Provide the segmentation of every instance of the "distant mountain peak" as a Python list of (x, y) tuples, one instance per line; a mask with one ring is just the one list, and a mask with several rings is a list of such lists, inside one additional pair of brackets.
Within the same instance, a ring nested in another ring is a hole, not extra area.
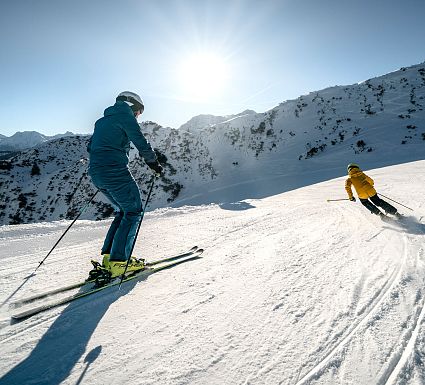
[(240, 113), (236, 114), (229, 115), (219, 116), (208, 114), (204, 114), (198, 115), (192, 118), (187, 122), (179, 127), (179, 130), (184, 130), (190, 132), (194, 130), (197, 131), (201, 129), (210, 127), (233, 119), (242, 116), (250, 115), (254, 115), (257, 113), (253, 110), (247, 109)]
[(249, 109), (247, 109), (242, 112), (236, 115), (245, 115), (256, 114), (256, 111)]
[(0, 151), (19, 151), (35, 147), (36, 146), (47, 141), (64, 137), (75, 136), (72, 132), (67, 131), (66, 133), (49, 136), (40, 133), (36, 131), (19, 131), (9, 137), (3, 136), (2, 135), (0, 143)]

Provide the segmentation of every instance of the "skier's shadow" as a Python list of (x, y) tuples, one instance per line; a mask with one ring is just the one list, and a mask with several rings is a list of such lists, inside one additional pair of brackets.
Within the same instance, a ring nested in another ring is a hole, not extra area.
[(396, 227), (391, 229), (395, 230), (397, 229), (400, 231), (406, 232), (406, 233), (418, 235), (425, 234), (425, 224), (422, 223), (418, 221), (415, 217), (411, 216), (403, 216), (402, 218), (398, 219), (394, 219), (390, 218), (386, 220), (387, 222), (392, 224)]
[(100, 321), (112, 303), (133, 289), (136, 284), (147, 279), (148, 276), (133, 281), (127, 282), (118, 291), (118, 286), (108, 289), (106, 293), (99, 293), (70, 303), (62, 312), (39, 341), (28, 357), (13, 368), (0, 379), (1, 385), (30, 384), (56, 385), (62, 383), (69, 375), (71, 371), (86, 351), (87, 344)]
[(240, 211), (251, 209), (256, 207), (247, 202), (243, 201), (238, 201), (240, 202), (232, 202), (220, 203), (219, 206), (220, 208), (225, 210)]

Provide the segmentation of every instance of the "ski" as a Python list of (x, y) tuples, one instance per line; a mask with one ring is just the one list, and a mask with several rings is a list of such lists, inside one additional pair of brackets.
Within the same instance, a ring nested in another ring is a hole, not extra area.
[[(93, 280), (87, 280), (68, 285), (41, 293), (12, 302), (9, 306), (12, 307), (19, 307), (23, 305), (28, 304), (47, 297), (53, 295), (79, 288), (91, 283), (95, 282), (94, 278)], [(146, 263), (145, 266), (149, 267), (154, 266), (158, 264), (172, 261), (186, 257), (190, 256), (199, 250), (198, 246), (195, 246), (185, 252), (168, 257), (163, 258), (155, 261)]]
[[(88, 296), (109, 288), (119, 285), (121, 280), (117, 277), (110, 283), (101, 287), (94, 287), (85, 292), (75, 294), (58, 300), (14, 314), (10, 317), (14, 320), (19, 321), (25, 319), (40, 313)], [(178, 258), (175, 256), (173, 260), (169, 261), (164, 264), (161, 264), (157, 261), (153, 267), (149, 267), (124, 278), (123, 283), (151, 275), (155, 273), (178, 265), (190, 261), (200, 259), (204, 249), (197, 249), (196, 251), (191, 253), (187, 256)], [(162, 261), (171, 259), (165, 257)]]
[(384, 221), (392, 221), (394, 222), (401, 221), (405, 218), (407, 218), (402, 214), (398, 213), (394, 214), (387, 214), (387, 213), (380, 217)]
[(183, 258), (199, 252), (199, 250), (202, 250), (201, 255), (203, 251), (203, 249), (199, 249), (198, 246), (194, 246), (189, 250), (187, 252), (175, 255), (176, 256), (166, 257), (152, 262), (148, 262), (144, 265), (149, 267), (154, 266), (161, 263), (174, 261), (174, 260)]

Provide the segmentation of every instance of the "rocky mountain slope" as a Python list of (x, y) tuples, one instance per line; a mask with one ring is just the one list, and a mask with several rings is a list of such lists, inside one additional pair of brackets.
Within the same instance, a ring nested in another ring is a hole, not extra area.
[[(174, 205), (208, 203), (213, 199), (219, 202), (231, 202), (262, 195), (262, 184), (267, 183), (267, 194), (282, 192), (316, 182), (343, 175), (347, 162), (360, 162), (365, 168), (380, 167), (395, 163), (393, 153), (397, 151), (397, 163), (425, 159), (425, 63), (406, 68), (350, 86), (337, 86), (318, 91), (287, 101), (264, 113), (249, 111), (226, 117), (214, 117), (207, 115), (196, 117), (178, 129), (166, 128), (152, 122), (144, 122), (141, 129), (160, 154), (160, 158), (165, 167), (165, 174), (156, 183), (150, 208)], [(0, 224), (16, 224), (74, 217), (95, 190), (87, 175), (87, 136), (73, 136), (47, 142), (0, 163)], [(146, 190), (151, 173), (133, 150), (130, 166), (142, 190)], [(112, 214), (112, 208), (103, 197), (97, 196), (93, 204), (87, 210), (84, 217), (102, 219)], [(246, 180), (246, 189), (229, 192), (231, 186)], [(346, 159), (346, 163), (341, 164), (341, 159)]]

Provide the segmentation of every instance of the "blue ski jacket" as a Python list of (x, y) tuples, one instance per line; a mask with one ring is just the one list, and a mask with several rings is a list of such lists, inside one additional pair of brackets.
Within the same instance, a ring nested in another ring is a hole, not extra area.
[(96, 121), (93, 135), (89, 142), (87, 149), (90, 155), (89, 173), (96, 174), (104, 170), (111, 170), (111, 168), (127, 168), (128, 162), (128, 155), (130, 148), (130, 140), (135, 146), (141, 155), (147, 163), (153, 163), (157, 161), (157, 157), (150, 144), (144, 136), (130, 106), (122, 101), (118, 101), (114, 105), (107, 108), (104, 112), (104, 116)]

